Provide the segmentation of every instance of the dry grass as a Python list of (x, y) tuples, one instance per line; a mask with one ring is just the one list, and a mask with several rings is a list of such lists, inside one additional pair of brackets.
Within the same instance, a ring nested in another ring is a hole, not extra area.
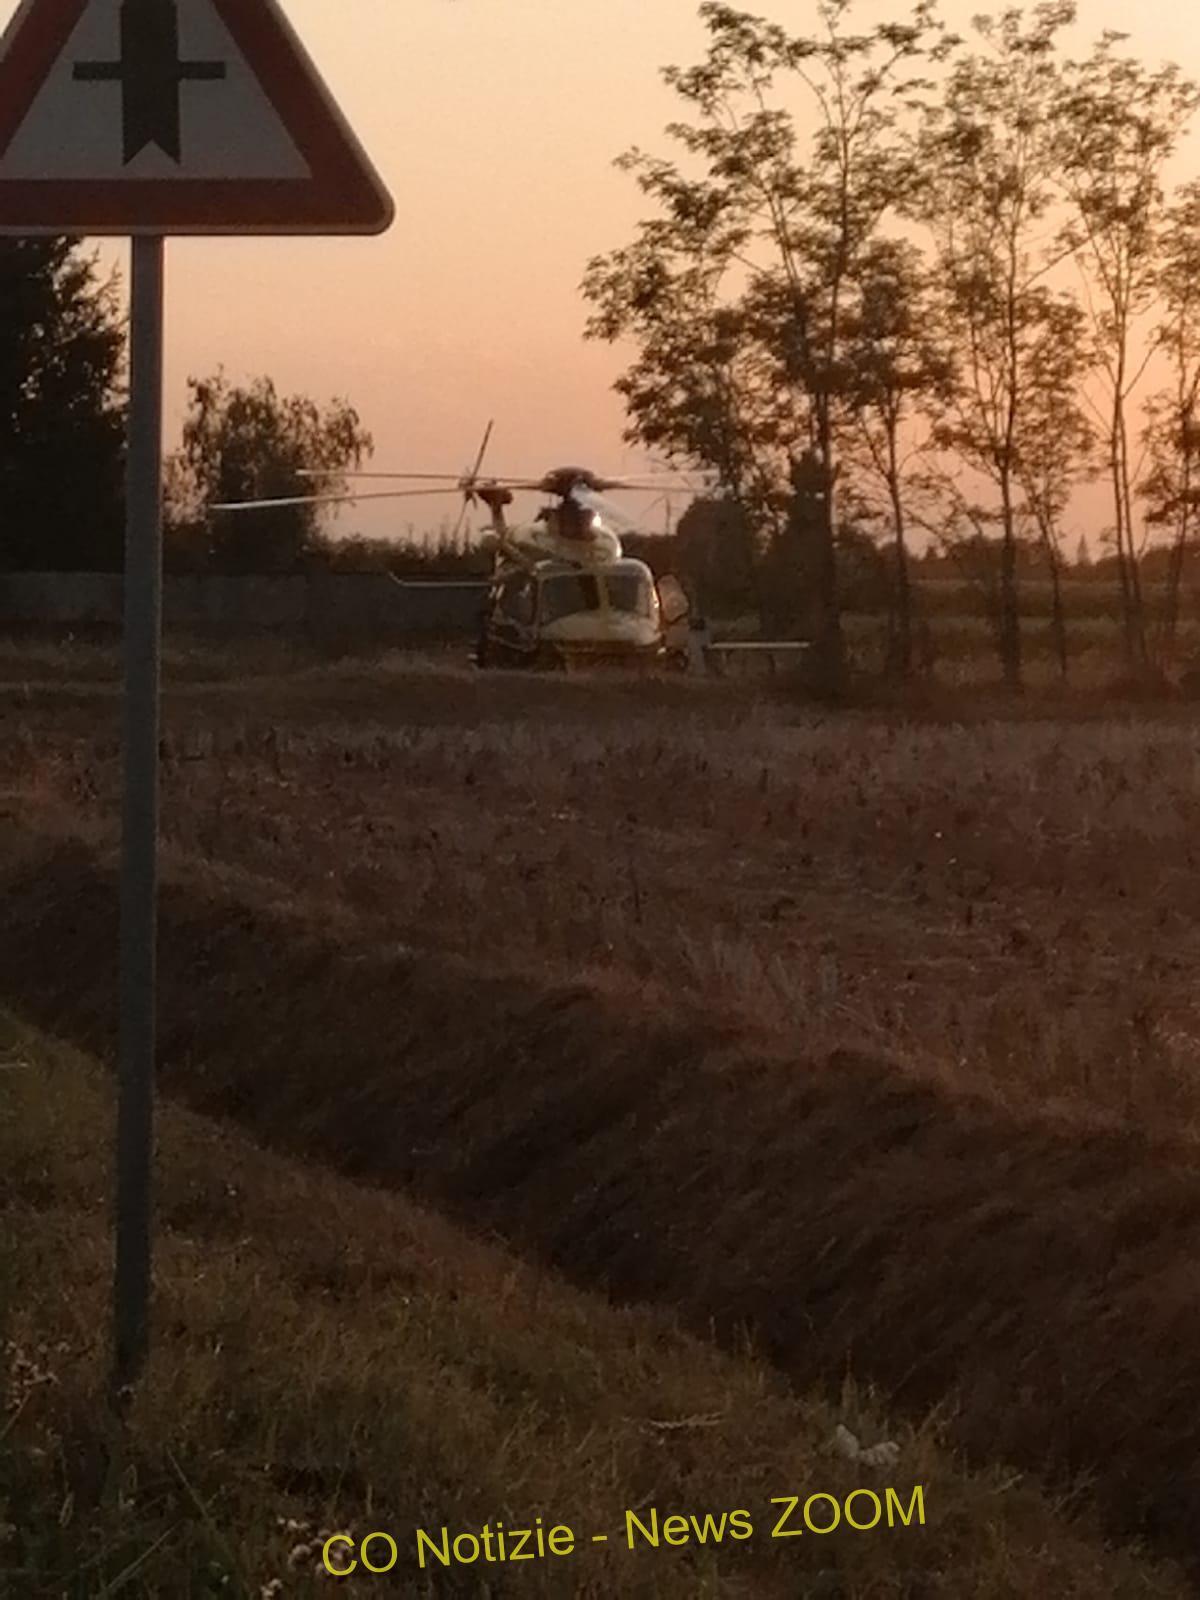
[[(235, 896), (175, 867), (164, 889), (160, 962), (163, 1089), (204, 1111), (235, 1118), (262, 1141), (423, 1196), (585, 1283), (676, 1307), (692, 1326), (736, 1343), (748, 1326), (765, 1352), (803, 1384), (836, 1383), (847, 1370), (879, 1385), (916, 1416), (941, 1403), (954, 1436), (978, 1461), (1005, 1459), (1066, 1484), (1086, 1473), (1110, 1529), (1187, 1550), (1200, 1508), (1200, 1397), (1190, 1337), (1200, 1311), (1200, 1190), (1192, 1143), (1084, 1130), (1077, 1118), (1018, 1117), (842, 1050), (823, 1061), (749, 1051), (740, 1033), (574, 985), (563, 989), (351, 938), (354, 922)], [(90, 851), (11, 836), (2, 887), (12, 920), (0, 930), (0, 963), (24, 1010), (112, 1055), (115, 880)]]
[[(391, 1529), (402, 1555), (390, 1579), (348, 1581), (349, 1593), (704, 1596), (830, 1595), (855, 1600), (889, 1597), (1173, 1597), (1188, 1591), (1166, 1568), (1105, 1552), (1095, 1537), (1009, 1478), (967, 1475), (940, 1448), (931, 1428), (896, 1433), (900, 1460), (892, 1470), (851, 1465), (830, 1448), (839, 1419), (871, 1440), (883, 1426), (873, 1407), (846, 1390), (838, 1407), (796, 1398), (753, 1359), (723, 1357), (650, 1313), (616, 1311), (411, 1206), (282, 1161), (207, 1121), (168, 1107), (160, 1119), (155, 1349), (150, 1374), (123, 1429), (96, 1402), (103, 1389), (109, 1260), (106, 1222), (111, 1094), (100, 1073), (79, 1057), (0, 1018), (0, 1168), (4, 1175), (3, 1451), (0, 1455), (0, 1587), (30, 1597), (303, 1596), (331, 1591), (316, 1570), (323, 1531)], [(562, 1565), (512, 1567), (453, 1571), (426, 1582), (413, 1559), (413, 1529), (526, 1524), (536, 1515), (611, 1536)], [(771, 1496), (894, 1486), (908, 1494), (923, 1483), (927, 1526), (771, 1541)], [(757, 1536), (741, 1546), (627, 1551), (619, 1542), (625, 1508), (689, 1514), (746, 1506)]]
[[(177, 1089), (276, 1140), (437, 1197), (587, 1280), (670, 1301), (730, 1333), (748, 1321), (804, 1382), (854, 1367), (898, 1391), (915, 1411), (955, 1393), (958, 1439), (1058, 1473), (1093, 1472), (1109, 1521), (1179, 1543), (1200, 1509), (1195, 1389), (1182, 1341), (1200, 1306), (1195, 1164), (1200, 1026), (1194, 990), (1200, 747), (1194, 711), (1028, 705), (1018, 714), (834, 715), (736, 685), (497, 680), (397, 658), (321, 666), (259, 662), (243, 683), (192, 660), (170, 696), (163, 795), (169, 892), (164, 912), (165, 1053)], [(115, 683), (67, 656), (0, 687), (0, 815), (10, 826), (6, 889), (22, 924), (1, 941), (9, 985), (27, 1011), (107, 1048), (111, 1037), (111, 864), (118, 792)]]
[[(1194, 914), (1200, 805), (1200, 735), (1190, 713), (1154, 720), (907, 723), (868, 714), (819, 716), (727, 686), (663, 685), (655, 689), (490, 681), (393, 664), (372, 673), (353, 664), (181, 690), (172, 707), (164, 785), (165, 840), (175, 860), (202, 861), (222, 883), (357, 919), (377, 937), (562, 980), (579, 978), (667, 1003), (683, 998), (808, 1054), (844, 1046), (881, 1052), (906, 1070), (974, 1086), (1012, 1105), (1030, 1103), (1177, 1132), (1197, 1121), (1200, 1015), (1191, 976), (1200, 953)], [(16, 812), (30, 805), (111, 836), (118, 785), (115, 729), (103, 712), (35, 694), (28, 710), (10, 709), (3, 771)], [(91, 730), (48, 739), (41, 731), (55, 713)]]

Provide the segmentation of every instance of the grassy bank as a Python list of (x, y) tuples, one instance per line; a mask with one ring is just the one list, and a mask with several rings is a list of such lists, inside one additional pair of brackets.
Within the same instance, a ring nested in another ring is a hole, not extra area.
[[(1169, 1570), (1104, 1550), (1093, 1533), (1009, 1478), (968, 1475), (940, 1449), (930, 1428), (896, 1431), (847, 1391), (840, 1407), (794, 1397), (767, 1368), (682, 1335), (661, 1315), (612, 1309), (411, 1205), (273, 1156), (236, 1133), (169, 1105), (162, 1109), (158, 1130), (159, 1240), (152, 1367), (122, 1429), (102, 1407), (110, 1263), (108, 1231), (110, 1083), (92, 1063), (5, 1018), (0, 1024), (0, 1170), (5, 1408), (0, 1455), (0, 1588), (31, 1597), (299, 1596), (331, 1592), (317, 1568), (326, 1533), (391, 1531), (400, 1551), (390, 1576), (342, 1580), (349, 1593), (549, 1595), (936, 1597), (1179, 1597), (1188, 1591)], [(527, 1525), (536, 1517), (609, 1537), (554, 1563), (419, 1570), (413, 1531)], [(926, 1524), (772, 1540), (772, 1497), (897, 1487), (906, 1506), (921, 1483)], [(625, 1511), (647, 1524), (651, 1506), (663, 1517), (747, 1509), (755, 1535), (738, 1543), (627, 1548)], [(851, 1463), (830, 1446), (839, 1421), (872, 1442), (886, 1432), (900, 1448), (890, 1469)]]
[[(179, 877), (175, 869), (162, 897), (163, 1082), (199, 1110), (237, 1119), (259, 1140), (383, 1184), (411, 1188), (584, 1283), (676, 1308), (695, 1330), (715, 1326), (730, 1349), (750, 1326), (767, 1354), (802, 1385), (831, 1384), (847, 1369), (896, 1393), (911, 1417), (945, 1404), (952, 1435), (978, 1460), (1007, 1459), (1066, 1484), (1086, 1474), (1110, 1528), (1186, 1550), (1200, 1503), (1196, 1387), (1189, 1335), (1200, 1312), (1200, 1193), (1193, 1148), (1062, 1117), (1057, 1124), (1018, 1118), (983, 1099), (912, 1081), (883, 1064), (842, 1052), (821, 1061), (752, 1053), (738, 1037), (577, 988), (552, 989), (416, 956), (408, 949), (347, 944), (345, 927), (314, 932), (307, 920)], [(78, 845), (49, 852), (36, 844), (2, 883), (12, 920), (0, 938), (0, 962), (26, 1013), (112, 1053), (114, 879)]]

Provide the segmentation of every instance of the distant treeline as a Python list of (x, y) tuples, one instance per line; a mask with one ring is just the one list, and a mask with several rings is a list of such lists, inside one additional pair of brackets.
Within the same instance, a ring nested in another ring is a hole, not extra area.
[[(646, 541), (648, 559), (682, 574), (703, 609), (811, 640), (814, 674), (839, 689), (847, 666), (845, 615), (887, 616), (887, 672), (903, 679), (921, 665), (932, 577), (956, 577), (1010, 688), (1022, 686), (1026, 627), (1048, 594), (1052, 651), (1067, 676), (1085, 587), (1112, 609), (1125, 672), (1142, 679), (1183, 671), (1191, 644), (1194, 556), (1200, 529), (1200, 178), (1171, 187), (1200, 103), (1200, 87), (1173, 64), (1146, 66), (1113, 31), (1074, 54), (1072, 0), (974, 17), (965, 36), (953, 34), (932, 0), (858, 16), (859, 0), (820, 0), (814, 33), (799, 34), (718, 0), (704, 0), (704, 58), (665, 75), (680, 104), (662, 154), (633, 149), (620, 162), (639, 187), (644, 214), (629, 240), (585, 265), (586, 336), (619, 346), (629, 360), (618, 381), (630, 443), (721, 488), (689, 509), (670, 544)], [(119, 300), (82, 248), (56, 240), (0, 240), (0, 569), (117, 571), (121, 565), (124, 345)], [(490, 558), (475, 545), (331, 543), (321, 513), (372, 455), (372, 440), (349, 401), (279, 394), (268, 376), (235, 385), (220, 371), (191, 381), (180, 446), (167, 464), (168, 567), (236, 575), (379, 563), (399, 572), (486, 575)], [(1105, 500), (1091, 565), (1070, 547), (1083, 486)], [(244, 516), (213, 507), (268, 500)]]
[[(729, 511), (723, 504), (698, 499), (681, 518), (674, 534), (622, 534), (624, 553), (647, 563), (658, 577), (669, 572), (681, 579), (700, 608), (717, 619), (755, 613), (758, 601), (724, 526)], [(490, 550), (471, 534), (442, 531), (422, 536), (412, 531), (398, 539), (354, 537), (342, 540), (320, 540), (310, 553), (309, 561), (336, 571), (382, 571), (429, 580), (490, 576), (493, 560)], [(910, 556), (910, 578), (921, 585), (924, 606), (938, 611), (950, 606), (956, 614), (988, 614), (989, 574), (995, 566), (995, 542), (981, 539), (949, 546), (936, 545)], [(843, 606), (847, 611), (883, 615), (895, 604), (893, 576), (888, 555), (868, 533), (844, 526), (840, 535), (839, 581)], [(1071, 558), (1062, 557), (1056, 572), (1072, 591), (1072, 611), (1080, 615), (1121, 617), (1120, 562), (1114, 554), (1093, 555), (1082, 539)], [(1015, 561), (1029, 616), (1046, 615), (1051, 607), (1054, 574), (1043, 543), (1020, 537), (1015, 542)], [(1164, 547), (1146, 550), (1139, 564), (1145, 601), (1151, 613), (1162, 603), (1172, 576), (1172, 553)], [(1189, 550), (1180, 577), (1188, 605), (1200, 601), (1200, 551)], [(768, 607), (767, 622), (786, 628), (794, 624), (789, 595), (792, 584), (783, 583), (775, 611)]]

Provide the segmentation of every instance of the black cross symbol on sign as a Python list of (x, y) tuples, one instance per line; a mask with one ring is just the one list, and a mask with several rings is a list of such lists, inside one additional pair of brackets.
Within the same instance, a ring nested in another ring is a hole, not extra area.
[(117, 62), (82, 62), (75, 64), (73, 76), (76, 81), (120, 82), (123, 92), (124, 165), (128, 165), (147, 145), (154, 144), (178, 163), (181, 159), (180, 84), (187, 81), (214, 81), (226, 79), (227, 68), (224, 62), (206, 61), (183, 62), (179, 57), (179, 30), (176, 0), (123, 0), (121, 11), (121, 59)]

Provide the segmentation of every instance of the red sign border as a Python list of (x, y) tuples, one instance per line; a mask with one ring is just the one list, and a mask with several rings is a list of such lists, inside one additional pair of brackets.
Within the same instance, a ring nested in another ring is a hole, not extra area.
[[(286, 180), (0, 180), (0, 234), (75, 234), (91, 236), (147, 234), (213, 235), (268, 234), (378, 234), (388, 229), (395, 215), (391, 197), (333, 100), (305, 48), (275, 0), (210, 0), (310, 169), (311, 178)], [(9, 48), (0, 60), (0, 155), (11, 144), (91, 0), (28, 0), (11, 24)]]

